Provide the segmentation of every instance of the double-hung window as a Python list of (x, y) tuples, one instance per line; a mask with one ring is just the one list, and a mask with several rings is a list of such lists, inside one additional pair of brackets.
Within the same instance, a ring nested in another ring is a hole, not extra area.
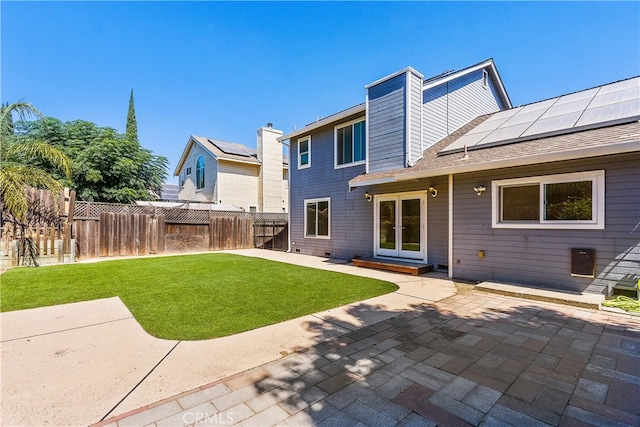
[(311, 135), (303, 138), (298, 139), (298, 169), (302, 169), (307, 168), (311, 166)]
[(305, 237), (312, 238), (330, 238), (330, 198), (324, 198), (322, 199), (309, 199), (304, 201), (305, 207), (304, 222), (305, 220)]
[(493, 228), (546, 228), (569, 229), (604, 229), (604, 170), (586, 172), (494, 181), (492, 185), (493, 209), (492, 207)]
[(339, 125), (334, 128), (334, 151), (335, 167), (337, 168), (361, 164), (365, 163), (366, 153), (366, 140), (365, 119), (359, 119), (348, 123)]

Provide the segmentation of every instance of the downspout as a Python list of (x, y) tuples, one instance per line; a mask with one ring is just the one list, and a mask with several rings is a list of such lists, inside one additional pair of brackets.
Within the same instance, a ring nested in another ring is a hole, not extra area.
[(454, 228), (453, 221), (453, 174), (449, 174), (448, 177), (448, 243), (448, 276), (451, 280), (453, 277), (453, 226)]

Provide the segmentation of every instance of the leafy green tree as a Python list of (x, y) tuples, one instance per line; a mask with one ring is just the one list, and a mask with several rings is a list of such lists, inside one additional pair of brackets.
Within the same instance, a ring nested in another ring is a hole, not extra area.
[(138, 142), (137, 123), (135, 112), (134, 102), (133, 89), (131, 89), (129, 104), (127, 118), (125, 133), (126, 137), (131, 140)]
[[(4, 105), (0, 109), (0, 198), (3, 204), (3, 210), (11, 215), (16, 221), (20, 222), (26, 219), (29, 202), (26, 192), (27, 187), (43, 188), (55, 193), (62, 189), (62, 184), (49, 172), (53, 169), (68, 178), (71, 174), (71, 166), (69, 160), (63, 151), (43, 140), (28, 134), (16, 133), (14, 129), (13, 114), (17, 115), (21, 121), (35, 119), (44, 126), (45, 119), (41, 112), (32, 105), (25, 102), (17, 102), (12, 104)], [(41, 167), (46, 164), (48, 168)]]
[[(78, 200), (123, 203), (130, 203), (136, 200), (154, 200), (158, 197), (167, 174), (168, 160), (164, 157), (155, 155), (150, 151), (140, 146), (137, 139), (131, 139), (112, 128), (99, 126), (91, 122), (79, 120), (64, 123), (54, 118), (48, 118), (46, 126), (39, 122), (21, 122), (16, 125), (21, 133), (36, 136), (48, 141), (66, 153), (72, 161), (74, 171), (68, 180), (60, 177), (67, 186), (76, 191)], [(43, 164), (45, 168), (49, 165)]]

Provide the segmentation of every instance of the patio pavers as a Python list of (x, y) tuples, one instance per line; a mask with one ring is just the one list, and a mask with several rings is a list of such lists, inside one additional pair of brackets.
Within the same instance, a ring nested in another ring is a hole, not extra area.
[(230, 377), (105, 422), (115, 427), (129, 425), (132, 420), (144, 421), (150, 425), (232, 425), (265, 426), (269, 425), (370, 426), (475, 426), (640, 425), (640, 333), (640, 317), (471, 291), (463, 295), (459, 294), (435, 303), (423, 302), (400, 314), (349, 332), (304, 350), (235, 376)]

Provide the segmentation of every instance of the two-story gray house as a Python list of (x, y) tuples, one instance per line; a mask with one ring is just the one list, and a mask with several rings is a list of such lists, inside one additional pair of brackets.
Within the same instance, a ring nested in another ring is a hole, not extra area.
[(609, 293), (614, 285), (631, 283), (640, 277), (640, 78), (634, 78), (522, 106), (513, 108), (492, 59), (461, 70), (427, 79), (410, 67), (366, 85), (366, 102), (311, 124), (279, 138), (290, 141), (290, 241), (292, 252), (347, 259), (376, 258), (429, 264), (453, 278), (527, 283), (585, 292)]

